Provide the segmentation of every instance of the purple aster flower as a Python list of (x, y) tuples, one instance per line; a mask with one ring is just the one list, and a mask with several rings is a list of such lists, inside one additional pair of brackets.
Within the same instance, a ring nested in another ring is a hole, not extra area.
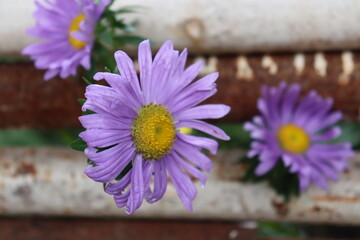
[[(215, 94), (217, 90), (215, 82), (218, 77), (218, 73), (212, 73), (194, 82), (203, 64), (196, 63), (185, 69), (187, 50), (180, 53), (174, 50), (171, 41), (164, 42), (153, 60), (149, 41), (145, 40), (139, 46), (138, 60), (140, 71), (140, 78), (137, 76), (133, 62), (123, 51), (116, 51), (115, 57), (119, 71), (122, 75), (103, 72), (98, 73), (94, 76), (95, 80), (105, 79), (110, 86), (95, 85), (89, 85), (86, 90), (86, 101), (83, 106), (83, 110), (90, 110), (97, 113), (83, 116), (79, 118), (86, 130), (79, 135), (89, 145), (84, 154), (97, 166), (90, 165), (84, 170), (88, 177), (99, 182), (106, 183), (105, 191), (114, 196), (117, 206), (121, 208), (126, 206), (128, 215), (132, 213), (141, 206), (143, 199), (150, 203), (154, 203), (162, 198), (167, 188), (168, 174), (174, 185), (178, 195), (187, 209), (192, 210), (192, 202), (198, 193), (189, 175), (199, 179), (203, 186), (207, 178), (201, 170), (210, 171), (212, 167), (212, 160), (200, 150), (205, 149), (216, 155), (218, 145), (216, 141), (208, 138), (188, 135), (181, 133), (179, 129), (185, 127), (199, 130), (220, 139), (226, 140), (230, 139), (222, 130), (198, 119), (220, 118), (227, 114), (230, 109), (227, 105), (217, 104), (197, 105), (204, 100)], [(117, 176), (131, 163), (132, 167), (120, 180), (116, 181)], [(97, 150), (108, 146), (113, 146), (102, 151)]]
[(93, 0), (45, 0), (41, 2), (36, 0), (37, 10), (33, 13), (36, 20), (36, 25), (28, 30), (28, 34), (34, 37), (42, 39), (40, 43), (35, 43), (25, 48), (22, 53), (29, 56), (35, 63), (36, 68), (41, 69), (48, 69), (43, 79), (48, 80), (59, 74), (61, 78), (65, 78), (71, 75), (76, 75), (76, 68), (80, 65), (86, 69), (90, 69), (90, 56), (93, 45), (94, 33), (94, 28), (105, 8), (110, 2), (110, 0), (102, 0), (99, 4), (95, 4)]
[(320, 96), (314, 91), (312, 91), (299, 101), (300, 88), (300, 84), (293, 84), (288, 86), (284, 81), (277, 87), (270, 88), (266, 85), (262, 89), (263, 96), (258, 101), (257, 105), (262, 115), (254, 117), (253, 122), (247, 122), (244, 126), (245, 129), (251, 132), (251, 136), (254, 140), (251, 146), (251, 150), (248, 154), (249, 158), (259, 154), (260, 163), (256, 170), (256, 175), (263, 175), (275, 166), (279, 159), (281, 158), (285, 166), (289, 167), (290, 172), (298, 175), (301, 191), (305, 190), (311, 183), (317, 184), (320, 188), (325, 189), (328, 187), (326, 177), (337, 182), (339, 173), (345, 170), (348, 166), (347, 159), (354, 154), (351, 148), (351, 144), (347, 142), (337, 143), (330, 143), (328, 142), (338, 137), (341, 133), (341, 129), (334, 125), (343, 117), (340, 111), (330, 111), (333, 104), (333, 100), (329, 98), (325, 99)]

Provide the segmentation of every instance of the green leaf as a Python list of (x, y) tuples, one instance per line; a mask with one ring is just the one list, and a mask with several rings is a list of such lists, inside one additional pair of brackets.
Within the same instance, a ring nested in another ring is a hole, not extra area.
[(84, 151), (85, 149), (86, 147), (87, 149), (87, 143), (85, 142), (80, 138), (77, 139), (71, 144), (71, 148), (78, 151)]
[(137, 45), (143, 41), (147, 39), (146, 38), (138, 36), (122, 35), (124, 36), (117, 36), (115, 37), (115, 41), (119, 44), (124, 45), (129, 44), (133, 45)]
[(80, 104), (82, 106), (86, 101), (86, 99), (77, 99), (77, 100)]
[(82, 78), (84, 82), (88, 85), (90, 85), (94, 83), (85, 76), (82, 77)]
[(259, 157), (249, 158), (244, 157), (239, 161), (242, 163), (248, 167), (248, 168), (244, 177), (242, 180), (245, 182), (253, 182), (255, 183), (263, 181), (268, 181), (269, 184), (278, 194), (283, 196), (286, 202), (290, 200), (292, 196), (298, 196), (300, 192), (299, 193), (299, 188), (298, 175), (290, 173), (289, 168), (284, 165), (282, 160), (280, 158), (277, 164), (267, 173), (263, 175), (259, 176), (255, 174), (255, 171), (260, 162), (258, 158)]
[(299, 226), (294, 225), (290, 223), (272, 222), (259, 222), (258, 225), (257, 232), (260, 238), (303, 238), (307, 237), (307, 235), (305, 231)]

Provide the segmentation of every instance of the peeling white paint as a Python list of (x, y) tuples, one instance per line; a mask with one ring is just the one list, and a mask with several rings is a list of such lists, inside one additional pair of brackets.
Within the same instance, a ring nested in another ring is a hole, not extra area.
[(353, 56), (352, 52), (348, 51), (344, 51), (341, 56), (342, 64), (342, 73), (339, 75), (338, 79), (338, 83), (341, 85), (346, 85), (349, 83), (351, 75), (353, 72), (355, 68), (354, 63)]
[(249, 80), (247, 81), (253, 80), (254, 76), (253, 70), (252, 69), (247, 60), (246, 56), (242, 55), (240, 55), (236, 60), (236, 79), (243, 80)]
[[(104, 192), (101, 183), (97, 183), (89, 179), (84, 175), (83, 171), (86, 166), (86, 158), (83, 153), (68, 149), (52, 148), (3, 148), (0, 152), (0, 188), (1, 192), (0, 211), (1, 216), (30, 216), (34, 215), (53, 216), (76, 216), (141, 218), (154, 218), (177, 219), (182, 218), (219, 220), (223, 219), (237, 221), (242, 219), (249, 220), (272, 220), (310, 222), (340, 224), (360, 224), (360, 186), (359, 181), (360, 163), (360, 154), (351, 159), (349, 170), (346, 174), (341, 174), (338, 183), (329, 182), (329, 190), (325, 192), (317, 187), (313, 186), (301, 194), (300, 198), (294, 198), (286, 205), (266, 183), (243, 183), (239, 180), (243, 175), (244, 168), (239, 164), (238, 159), (245, 155), (242, 150), (220, 151), (214, 159), (214, 168), (208, 175), (208, 180), (206, 187), (202, 189), (199, 182), (194, 182), (198, 191), (198, 197), (193, 201), (194, 208), (193, 212), (187, 211), (178, 197), (174, 186), (169, 182), (166, 193), (162, 200), (154, 204), (144, 203), (136, 213), (130, 216), (126, 215), (123, 209), (118, 209), (112, 197)], [(229, 169), (240, 168), (234, 175), (228, 176)], [(237, 235), (234, 233), (229, 233), (229, 237)]]
[(314, 59), (314, 68), (317, 74), (322, 77), (325, 77), (327, 73), (327, 61), (324, 54), (321, 52), (319, 52), (315, 54)]
[(293, 66), (294, 66), (296, 75), (301, 75), (303, 72), (305, 68), (305, 55), (301, 53), (298, 53), (294, 55)]
[(218, 65), (218, 58), (215, 56), (211, 56), (206, 60), (207, 59), (201, 56), (199, 56), (194, 59), (194, 62), (199, 62), (199, 61), (203, 62), (203, 66), (199, 74), (199, 75), (203, 76), (211, 73), (218, 72), (217, 63)]
[(268, 71), (270, 75), (274, 75), (277, 74), (278, 70), (278, 66), (271, 56), (267, 55), (263, 56), (261, 63), (261, 66), (266, 69), (268, 69)]

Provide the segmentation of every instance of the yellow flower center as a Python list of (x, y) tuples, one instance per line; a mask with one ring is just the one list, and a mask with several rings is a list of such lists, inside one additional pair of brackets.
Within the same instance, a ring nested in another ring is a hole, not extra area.
[(68, 32), (68, 38), (70, 43), (75, 49), (79, 50), (85, 47), (87, 42), (83, 41), (80, 41), (72, 37), (71, 33), (75, 31), (79, 31), (80, 29), (79, 24), (86, 18), (84, 14), (80, 14), (74, 18), (70, 25)]
[(284, 125), (279, 129), (277, 134), (278, 140), (281, 146), (285, 151), (296, 154), (301, 154), (303, 153), (309, 148), (310, 144), (310, 140), (308, 134), (302, 129), (292, 124), (288, 124)]
[(148, 160), (159, 159), (169, 152), (175, 139), (176, 131), (172, 117), (168, 110), (164, 106), (159, 104), (156, 105), (152, 104), (143, 106), (138, 112), (138, 115), (135, 119), (132, 125), (132, 135), (137, 152), (142, 153), (143, 157)]

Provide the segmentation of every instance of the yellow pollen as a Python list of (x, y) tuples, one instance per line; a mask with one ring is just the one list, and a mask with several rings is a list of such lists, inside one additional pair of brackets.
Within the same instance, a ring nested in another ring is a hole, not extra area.
[(72, 32), (79, 31), (80, 29), (79, 24), (86, 18), (84, 14), (80, 14), (74, 18), (70, 25), (68, 32), (68, 39), (70, 43), (75, 49), (79, 50), (85, 47), (87, 43), (88, 42), (82, 41), (80, 41), (71, 36)]
[(309, 148), (310, 144), (310, 140), (308, 135), (303, 129), (298, 127), (298, 126), (291, 124), (288, 124), (284, 125), (278, 130), (277, 135), (280, 146), (286, 151), (292, 153), (297, 154), (301, 154), (303, 153)]
[(168, 110), (164, 106), (159, 104), (155, 105), (154, 104), (150, 104), (142, 107), (138, 112), (138, 116), (134, 120), (132, 124), (132, 136), (136, 150), (142, 154), (145, 159), (150, 160), (159, 159), (169, 152), (175, 139), (176, 131), (172, 117)]

